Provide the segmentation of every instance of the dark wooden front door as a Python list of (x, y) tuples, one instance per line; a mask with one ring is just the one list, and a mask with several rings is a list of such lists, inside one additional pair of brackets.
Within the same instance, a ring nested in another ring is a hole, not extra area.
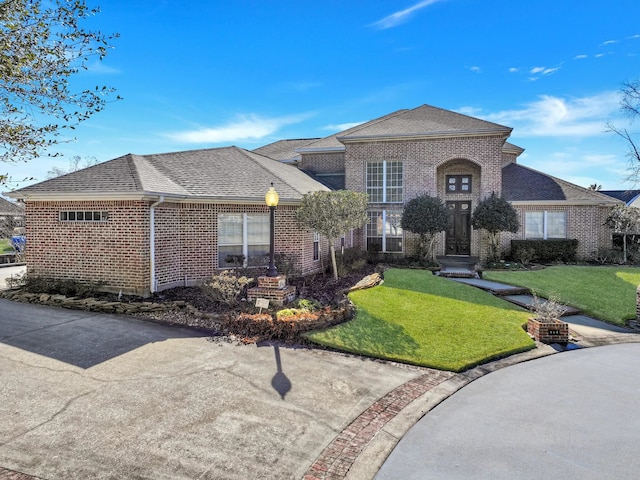
[(446, 205), (449, 212), (449, 224), (446, 234), (445, 251), (446, 255), (470, 255), (470, 248), (471, 228), (470, 224), (471, 214), (471, 201), (447, 201)]

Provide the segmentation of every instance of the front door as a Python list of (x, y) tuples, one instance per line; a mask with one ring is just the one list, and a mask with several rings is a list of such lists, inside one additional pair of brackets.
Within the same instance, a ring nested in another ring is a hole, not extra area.
[(470, 236), (471, 205), (471, 201), (447, 201), (446, 205), (449, 212), (449, 224), (446, 232), (445, 251), (446, 255), (470, 255)]

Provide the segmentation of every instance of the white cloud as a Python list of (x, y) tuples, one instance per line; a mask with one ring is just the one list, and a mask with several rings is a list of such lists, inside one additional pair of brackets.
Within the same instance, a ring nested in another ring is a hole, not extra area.
[(602, 42), (601, 46), (605, 46), (617, 43), (619, 42), (616, 40), (609, 40)]
[(366, 122), (349, 122), (351, 123), (335, 124), (331, 124), (324, 127), (323, 126), (323, 130), (338, 132), (344, 131), (362, 124)]
[(483, 117), (486, 119), (498, 123), (511, 126), (517, 131), (518, 136), (535, 137), (541, 136), (556, 137), (587, 137), (605, 133), (605, 126), (610, 117), (619, 112), (619, 92), (605, 92), (589, 97), (565, 99), (548, 95), (541, 96), (538, 100), (530, 103), (520, 110), (513, 110), (498, 112)]
[(535, 75), (539, 74), (544, 75), (549, 75), (555, 72), (561, 68), (559, 67), (548, 68), (546, 67), (535, 67), (531, 68), (529, 73)]
[(577, 60), (589, 58), (588, 57), (586, 54), (579, 54), (581, 55), (576, 55), (574, 58), (574, 60)]
[(512, 67), (507, 70), (511, 73), (515, 73), (519, 72), (519, 68), (513, 67)]
[(107, 66), (106, 64), (99, 60), (95, 60), (95, 61), (88, 65), (87, 66), (87, 72), (95, 74), (119, 74), (122, 72), (115, 68)]
[(476, 73), (480, 73), (481, 71), (480, 67), (476, 66), (472, 66), (470, 67), (466, 67), (471, 71)]
[(469, 106), (465, 106), (458, 109), (457, 108), (457, 112), (465, 115), (472, 116), (480, 116), (481, 114), (481, 109), (480, 109), (476, 107)]
[(423, 0), (403, 10), (398, 11), (379, 20), (369, 25), (381, 30), (395, 27), (407, 21), (415, 12), (433, 4), (443, 1), (444, 0)]
[(635, 34), (637, 35), (633, 35), (626, 38), (630, 39), (636, 39), (640, 38), (640, 34)]
[(204, 127), (186, 131), (170, 133), (166, 134), (167, 137), (177, 142), (186, 143), (221, 143), (263, 138), (274, 133), (284, 126), (301, 122), (312, 115), (306, 114), (272, 118), (264, 118), (254, 114), (240, 115), (234, 120), (224, 125), (208, 128)]

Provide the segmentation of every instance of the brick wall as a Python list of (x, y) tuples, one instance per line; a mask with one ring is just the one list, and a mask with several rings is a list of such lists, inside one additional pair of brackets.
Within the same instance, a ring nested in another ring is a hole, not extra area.
[[(140, 201), (102, 202), (27, 202), (27, 262), (29, 272), (36, 275), (103, 283), (110, 291), (147, 295), (151, 288), (150, 241), (150, 203)], [(186, 285), (194, 285), (211, 276), (217, 269), (217, 225), (219, 213), (269, 213), (269, 209), (262, 205), (224, 205), (189, 203), (162, 203), (155, 208), (155, 278), (157, 290)], [(321, 262), (313, 259), (313, 232), (302, 231), (295, 218), (296, 206), (284, 205), (276, 208), (275, 252), (290, 255), (295, 261), (295, 268), (301, 273), (310, 273), (320, 270)], [(109, 216), (107, 222), (59, 222), (59, 210), (107, 211)], [(328, 242), (322, 238), (321, 243), (325, 267), (327, 262)]]
[(333, 173), (344, 172), (345, 168), (345, 156), (344, 152), (333, 152), (331, 153), (305, 153), (301, 155), (301, 160), (298, 165), (300, 169), (314, 174), (321, 173)]
[[(217, 235), (218, 213), (258, 213), (269, 214), (269, 208), (263, 205), (228, 205), (189, 203), (183, 204), (163, 204), (156, 209), (156, 274), (158, 290), (185, 285), (195, 285), (210, 277), (218, 268), (218, 240)], [(295, 217), (296, 206), (282, 205), (275, 210), (275, 254), (284, 254), (295, 260), (295, 269), (305, 274), (317, 271), (320, 267), (320, 261), (313, 261), (313, 233), (301, 230)]]
[(612, 244), (611, 230), (603, 225), (612, 207), (578, 205), (558, 206), (522, 205), (515, 202), (514, 206), (520, 218), (520, 230), (516, 234), (506, 233), (501, 233), (501, 246), (504, 252), (509, 252), (511, 239), (525, 239), (525, 211), (566, 211), (566, 222), (567, 228), (566, 239), (578, 239), (578, 259), (591, 259), (600, 248), (611, 248)]
[[(439, 138), (422, 140), (358, 143), (347, 143), (345, 158), (346, 189), (365, 192), (366, 186), (365, 168), (368, 161), (403, 161), (404, 201), (426, 194), (439, 197), (444, 200), (472, 200), (472, 210), (479, 200), (495, 192), (501, 192), (502, 168), (506, 160), (502, 153), (503, 139), (497, 136), (481, 136), (483, 137)], [(448, 194), (445, 189), (445, 176), (455, 174), (472, 174), (472, 194)], [(481, 251), (481, 235), (474, 231), (472, 235), (472, 255), (479, 255)], [(413, 251), (416, 237), (405, 231), (405, 254)], [(436, 254), (444, 254), (444, 233), (437, 236)], [(357, 232), (360, 245), (364, 246), (363, 232)], [(388, 207), (403, 208), (396, 204)]]
[[(133, 201), (36, 202), (27, 200), (25, 213), (27, 244), (26, 257), (29, 274), (80, 281), (95, 281), (110, 286), (112, 290), (138, 294), (150, 282), (149, 251), (149, 211), (147, 202)], [(108, 220), (104, 222), (60, 222), (59, 215), (61, 211), (108, 211)]]

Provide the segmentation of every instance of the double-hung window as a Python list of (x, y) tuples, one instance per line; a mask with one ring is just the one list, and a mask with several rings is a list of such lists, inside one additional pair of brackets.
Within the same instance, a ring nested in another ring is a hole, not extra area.
[(268, 214), (230, 213), (218, 215), (218, 267), (223, 268), (231, 266), (262, 266), (267, 264), (270, 250), (270, 222)]
[(396, 205), (390, 205), (391, 208), (385, 208), (378, 204), (401, 204), (403, 200), (403, 161), (382, 161), (380, 162), (368, 162), (366, 166), (366, 192), (369, 197), (369, 203), (379, 205), (368, 212), (369, 222), (366, 228), (368, 251), (391, 252), (401, 252), (403, 235), (400, 223), (402, 212)]
[(535, 211), (535, 212), (525, 212), (525, 239), (566, 239), (566, 211)]

